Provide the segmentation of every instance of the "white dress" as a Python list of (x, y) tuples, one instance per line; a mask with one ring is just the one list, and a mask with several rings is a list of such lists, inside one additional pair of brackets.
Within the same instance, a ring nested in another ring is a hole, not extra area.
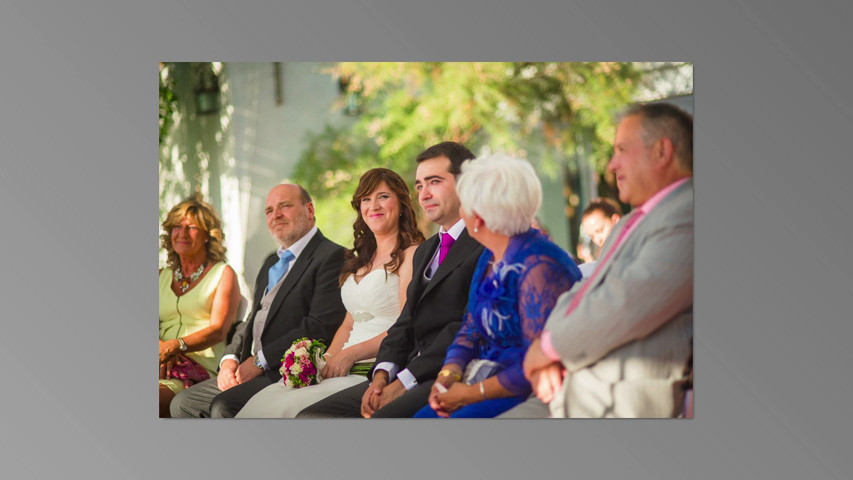
[[(357, 283), (352, 275), (347, 278), (341, 289), (341, 296), (343, 304), (354, 320), (350, 335), (343, 348), (369, 340), (386, 331), (396, 320), (400, 312), (399, 285), (399, 277), (395, 274), (387, 274), (381, 267), (370, 272)], [(265, 388), (253, 396), (239, 412), (236, 418), (293, 418), (303, 409), (339, 391), (367, 380), (363, 375), (349, 375), (325, 379), (319, 384), (301, 388), (286, 387), (281, 380)], [(371, 363), (376, 359), (368, 359), (361, 362)]]

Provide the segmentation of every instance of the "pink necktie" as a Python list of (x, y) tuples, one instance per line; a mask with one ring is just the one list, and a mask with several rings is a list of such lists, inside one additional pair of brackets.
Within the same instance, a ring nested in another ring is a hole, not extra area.
[(644, 213), (640, 208), (631, 213), (615, 242), (604, 258), (598, 261), (596, 268), (591, 276), (586, 281), (579, 292), (574, 296), (565, 314), (567, 314), (573, 311), (598, 273), (620, 245), (633, 225)]
[(445, 233), (441, 233), (440, 236), (439, 257), (438, 261), (440, 265), (443, 261), (455, 241), (455, 239), (449, 234)]

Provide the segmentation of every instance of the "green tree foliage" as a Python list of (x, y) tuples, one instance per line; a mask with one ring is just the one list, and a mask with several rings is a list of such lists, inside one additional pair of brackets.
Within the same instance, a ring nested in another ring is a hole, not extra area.
[(323, 197), (348, 196), (362, 171), (377, 166), (387, 166), (409, 179), (414, 175), (414, 157), (427, 146), (446, 140), (460, 141), (476, 152), (482, 147), (526, 157), (542, 172), (555, 176), (563, 164), (576, 169), (577, 145), (582, 142), (586, 158), (600, 172), (604, 172), (614, 131), (613, 114), (630, 102), (644, 73), (632, 63), (466, 63), (340, 63), (327, 72), (345, 80), (346, 92), (340, 107), (356, 98), (360, 102), (361, 118), (352, 128), (329, 128), (308, 138), (309, 147), (302, 156), (293, 176)]
[(168, 71), (168, 65), (160, 62), (159, 70), (159, 145), (163, 145), (174, 123), (174, 115), (177, 110), (177, 96), (174, 91), (174, 81)]

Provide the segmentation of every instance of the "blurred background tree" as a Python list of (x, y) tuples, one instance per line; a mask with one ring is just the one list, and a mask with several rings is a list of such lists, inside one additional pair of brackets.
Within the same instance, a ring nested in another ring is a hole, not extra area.
[[(262, 63), (160, 63), (160, 215), (186, 195), (197, 191), (222, 213), (230, 261), (239, 273), (248, 272), (250, 283), (266, 255), (276, 247), (267, 232), (262, 213), (265, 196), (272, 186), (285, 180), (304, 184), (314, 197), (318, 225), (326, 236), (347, 247), (352, 243), (351, 225), (356, 215), (349, 203), (360, 174), (371, 168), (385, 165), (413, 182), (416, 155), (430, 145), (447, 140), (462, 142), (479, 156), (500, 152), (528, 159), (541, 176), (545, 197), (539, 215), (555, 241), (575, 256), (581, 235), (579, 215), (593, 197), (617, 197), (614, 179), (605, 170), (615, 129), (614, 115), (631, 102), (667, 100), (693, 112), (693, 66), (684, 62), (535, 62), (351, 63), (284, 62)], [(428, 235), (437, 228), (422, 219), (422, 230)]]
[[(407, 178), (414, 178), (416, 155), (427, 146), (447, 140), (463, 143), (478, 155), (498, 151), (528, 159), (541, 174), (563, 183), (566, 215), (578, 230), (576, 217), (580, 191), (591, 183), (604, 184), (604, 194), (611, 194), (604, 175), (614, 131), (613, 114), (630, 102), (641, 86), (646, 71), (636, 63), (577, 63), (555, 62), (529, 63), (464, 62), (460, 63), (339, 63), (325, 71), (338, 79), (343, 92), (339, 106), (360, 117), (355, 126), (344, 129), (329, 128), (309, 135), (308, 145), (294, 171), (294, 179), (304, 183), (321, 198), (347, 197), (354, 189), (360, 173), (376, 165), (387, 166)], [(601, 182), (585, 182), (584, 173), (599, 175)]]

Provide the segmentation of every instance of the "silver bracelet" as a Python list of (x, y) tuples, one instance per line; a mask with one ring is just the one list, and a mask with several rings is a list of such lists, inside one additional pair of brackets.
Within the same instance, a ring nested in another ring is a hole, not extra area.
[(485, 393), (483, 381), (479, 382), (479, 390), (483, 400), (485, 400), (487, 399)]

